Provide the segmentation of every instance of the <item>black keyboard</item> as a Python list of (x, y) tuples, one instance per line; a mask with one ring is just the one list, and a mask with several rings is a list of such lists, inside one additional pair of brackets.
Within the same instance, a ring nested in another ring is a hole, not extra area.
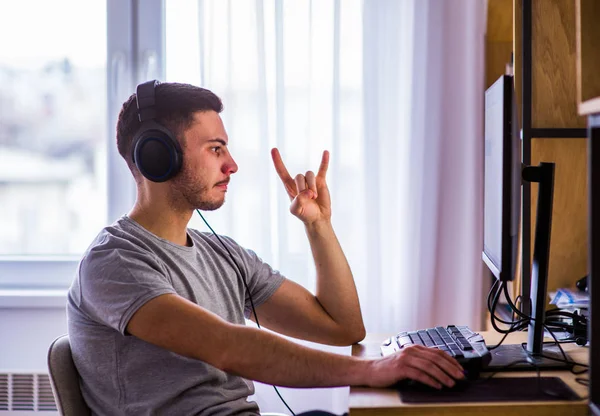
[(441, 350), (447, 353), (456, 359), (463, 367), (466, 370), (468, 378), (477, 378), (481, 369), (487, 366), (491, 360), (491, 354), (486, 345), (481, 335), (473, 331), (467, 326), (461, 326), (449, 325), (446, 327), (438, 327), (412, 331), (401, 332), (395, 336), (385, 340), (381, 346), (381, 351), (383, 356), (389, 355), (394, 353), (409, 345), (420, 345)]

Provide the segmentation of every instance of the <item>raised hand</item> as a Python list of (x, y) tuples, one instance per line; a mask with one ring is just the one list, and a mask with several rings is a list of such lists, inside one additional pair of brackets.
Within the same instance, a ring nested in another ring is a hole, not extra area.
[(308, 171), (304, 174), (297, 174), (293, 180), (282, 160), (281, 156), (277, 148), (273, 148), (271, 153), (275, 168), (284, 185), (286, 191), (291, 201), (290, 212), (302, 221), (307, 225), (324, 220), (329, 221), (331, 217), (331, 209), (330, 196), (326, 182), (326, 174), (329, 162), (329, 151), (324, 151), (319, 169), (316, 176), (313, 171)]

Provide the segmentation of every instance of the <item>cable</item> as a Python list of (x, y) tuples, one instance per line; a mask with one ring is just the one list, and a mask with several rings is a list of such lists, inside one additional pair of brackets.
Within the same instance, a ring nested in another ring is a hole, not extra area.
[[(568, 359), (567, 355), (562, 348), (559, 342), (551, 331), (548, 331), (555, 340), (555, 342), (544, 342), (543, 345), (548, 345), (553, 344), (557, 345), (561, 352), (563, 359), (558, 358), (545, 355), (543, 353), (539, 356), (546, 359), (564, 363), (571, 364), (569, 371), (575, 375), (579, 375), (585, 373), (589, 371), (589, 365), (576, 362)], [(534, 357), (526, 348), (526, 343), (521, 343), (521, 347), (524, 349), (528, 356)], [(573, 369), (577, 366), (584, 367), (584, 369), (579, 371)]]
[(535, 321), (535, 318), (520, 311), (513, 303), (508, 292), (508, 287), (507, 282), (503, 282), (502, 286), (504, 290), (505, 297), (512, 310), (520, 317), (524, 319), (531, 320)]
[[(262, 329), (259, 323), (258, 316), (256, 312), (253, 300), (251, 291), (250, 291), (243, 273), (238, 265), (229, 249), (218, 235), (209, 224), (198, 209), (195, 210), (200, 216), (212, 233), (218, 240), (225, 249), (229, 255), (233, 264), (239, 275), (240, 279), (241, 279), (248, 294), (251, 306), (252, 312), (255, 318), (258, 328)], [(275, 385), (272, 385), (280, 399), (292, 415), (293, 416), (297, 416), (292, 410), (287, 403), (283, 398)]]
[(500, 280), (496, 278), (488, 293), (487, 297), (487, 301), (488, 311), (491, 311), (491, 305), (490, 298), (491, 300), (491, 295), (495, 288), (500, 282)]
[[(496, 321), (506, 324), (510, 325), (511, 327), (517, 323), (513, 322), (508, 322), (501, 319), (496, 316), (496, 308), (498, 304), (500, 294), (501, 292), (502, 286), (501, 284), (495, 292), (492, 302), (490, 310), (491, 317), (491, 321), (492, 325), (497, 332), (506, 334), (511, 332), (511, 329), (507, 330), (502, 329), (498, 327)], [(493, 286), (490, 293), (494, 290)]]
[[(556, 344), (560, 349), (562, 354), (565, 359), (563, 360), (553, 357), (548, 356), (541, 354), (541, 357), (551, 360), (567, 363), (572, 365), (569, 369), (570, 372), (575, 375), (580, 375), (585, 373), (589, 371), (589, 365), (584, 364), (573, 361), (568, 359), (564, 351), (560, 345), (561, 342), (559, 342), (551, 331), (548, 331), (552, 336), (555, 340), (555, 342), (545, 342), (542, 344)], [(581, 377), (576, 377), (575, 380), (578, 384), (585, 386), (589, 386), (589, 380)], [(524, 349), (529, 356), (531, 356), (530, 352), (526, 348), (526, 343), (521, 343), (522, 348)], [(577, 366), (585, 367), (583, 370), (577, 371), (573, 369)], [(586, 397), (581, 397), (582, 401), (588, 398)]]
[[(496, 284), (493, 285), (488, 296), (488, 305), (490, 308), (491, 319), (491, 323), (495, 330), (500, 333), (505, 334), (511, 333), (522, 329), (526, 328), (528, 324), (528, 320), (526, 319), (514, 320), (514, 309), (516, 309), (511, 301), (511, 304), (514, 308), (512, 321), (506, 321), (496, 316), (496, 312), (495, 311), (498, 304), (499, 298), (502, 292), (506, 285), (506, 282), (502, 282), (496, 290)], [(496, 321), (507, 325), (511, 325), (509, 329), (502, 329), (498, 327)], [(489, 303), (489, 296), (495, 289), (495, 294), (491, 306)]]
[[(515, 313), (520, 314), (520, 312), (512, 302), (509, 303), (509, 307), (510, 306), (513, 313), (512, 321), (506, 321), (500, 318), (495, 315), (495, 309), (499, 301), (500, 296), (503, 290), (505, 290), (505, 297), (508, 295), (505, 289), (507, 286), (507, 282), (502, 282), (498, 288), (492, 304), (492, 318), (497, 321), (508, 325), (515, 326), (519, 326), (526, 323), (529, 318), (528, 317), (515, 321), (514, 315)], [(501, 333), (504, 333), (504, 330), (501, 330)]]
[(546, 316), (562, 316), (566, 317), (580, 321), (584, 323), (587, 323), (587, 319), (584, 315), (580, 315), (576, 312), (568, 312), (563, 310), (557, 309), (553, 309), (551, 310), (546, 311)]
[[(497, 332), (505, 334), (526, 328), (531, 321), (535, 322), (535, 318), (520, 311), (512, 301), (508, 292), (508, 287), (507, 282), (501, 282), (497, 279), (492, 286), (488, 295), (487, 303), (491, 314), (491, 321), (492, 325)], [(545, 329), (552, 334), (552, 329), (559, 330), (567, 330), (573, 334), (574, 342), (578, 342), (578, 338), (576, 331), (583, 328), (584, 332), (588, 322), (587, 318), (575, 312), (569, 312), (558, 309), (553, 309), (545, 313), (547, 319), (544, 320)], [(513, 313), (512, 321), (506, 321), (496, 316), (495, 311), (501, 292), (504, 293), (507, 302)], [(509, 325), (511, 327), (506, 330), (498, 328), (496, 321)], [(566, 317), (571, 319), (571, 323), (551, 319), (551, 318)], [(490, 303), (491, 294), (496, 291), (492, 302)], [(517, 314), (521, 319), (515, 320), (514, 314)], [(521, 297), (517, 296), (517, 301)]]
[(234, 258), (229, 249), (211, 227), (198, 209), (195, 210), (200, 216), (204, 222), (225, 249), (229, 255), (231, 259), (233, 264), (237, 270), (242, 281), (249, 296), (252, 311), (256, 320), (257, 325), (260, 329), (261, 327), (259, 323), (258, 318), (256, 313), (254, 304), (253, 299), (245, 278), (240, 268)]
[(509, 334), (511, 332), (506, 332), (502, 338), (498, 343), (498, 344), (491, 346), (487, 346), (488, 351), (489, 350), (493, 350), (501, 346), (501, 345)]
[[(492, 350), (499, 347), (510, 333), (526, 328), (532, 320), (535, 322), (535, 318), (521, 312), (516, 305), (522, 297), (519, 295), (514, 303), (511, 301), (507, 288), (507, 282), (500, 282), (498, 279), (491, 287), (487, 297), (487, 301), (488, 309), (491, 314), (491, 323), (496, 330), (504, 335), (498, 344), (493, 346), (488, 346), (488, 350)], [(576, 339), (570, 340), (566, 339), (558, 340), (551, 329), (571, 330), (575, 338), (575, 324), (582, 326), (587, 326), (587, 318), (574, 312), (574, 313), (554, 309), (546, 312), (546, 317), (551, 319), (544, 320), (543, 327), (552, 337), (555, 342), (543, 342), (541, 346), (550, 344), (558, 346), (563, 358), (562, 360), (557, 358), (544, 355), (542, 350), (541, 357), (548, 359), (570, 364), (569, 370), (572, 374), (579, 375), (588, 371), (589, 366), (570, 360), (569, 359), (560, 344), (570, 342), (576, 342)], [(512, 313), (511, 321), (506, 321), (497, 317), (495, 313), (501, 292), (504, 294)], [(555, 320), (551, 318), (567, 317), (572, 319), (573, 324)], [(509, 325), (509, 329), (501, 329), (496, 325), (496, 321)], [(526, 343), (521, 343), (522, 347), (529, 357), (535, 358), (526, 348)], [(509, 364), (503, 368), (505, 369), (524, 361), (520, 360)], [(585, 369), (578, 371), (573, 368), (579, 366)], [(582, 384), (582, 378), (576, 378), (577, 383)], [(515, 315), (518, 315), (521, 319), (515, 320)], [(527, 361), (527, 362), (535, 366), (534, 362)], [(497, 373), (493, 373), (489, 378), (493, 377)], [(537, 371), (539, 376), (539, 368), (536, 366)]]
[[(504, 341), (506, 338), (512, 331), (507, 331), (502, 338), (496, 345), (492, 346), (487, 346), (488, 350), (493, 350), (501, 346)], [(519, 302), (519, 301), (521, 297), (520, 294), (517, 298), (515, 303)], [(512, 319), (514, 322), (514, 315), (515, 315), (514, 311), (512, 311)], [(515, 327), (512, 325), (510, 327), (516, 331)], [(515, 365), (513, 364), (508, 364), (511, 365)], [(489, 296), (488, 294), (488, 298), (489, 300)], [(488, 304), (489, 306), (489, 302), (488, 300)]]
[(488, 381), (500, 372), (513, 366), (519, 364), (528, 364), (533, 366), (536, 370), (538, 378), (540, 377), (540, 368), (533, 361), (527, 360), (518, 360), (510, 363), (502, 368), (502, 370), (497, 371), (486, 377), (481, 380), (481, 383)]

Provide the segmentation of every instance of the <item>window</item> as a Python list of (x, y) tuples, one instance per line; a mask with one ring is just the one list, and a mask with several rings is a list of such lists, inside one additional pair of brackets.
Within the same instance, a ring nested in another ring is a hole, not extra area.
[[(224, 118), (232, 141), (232, 151), (243, 173), (233, 178), (231, 198), (218, 215), (208, 219), (219, 233), (232, 235), (242, 244), (254, 249), (276, 267), (284, 263), (303, 277), (313, 274), (313, 266), (302, 226), (288, 212), (289, 203), (282, 197), (282, 187), (273, 169), (268, 150), (275, 145), (281, 148), (290, 172), (318, 168), (321, 149), (330, 149), (336, 156), (329, 173), (330, 192), (342, 194), (364, 182), (353, 167), (361, 161), (362, 113), (362, 4), (360, 0), (317, 2), (259, 2), (207, 0), (99, 0), (13, 1), (0, 0), (0, 34), (13, 42), (0, 45), (0, 149), (0, 196), (10, 204), (0, 204), (0, 226), (4, 231), (0, 237), (0, 287), (66, 287), (71, 283), (78, 259), (101, 227), (127, 212), (135, 200), (135, 186), (127, 166), (116, 151), (114, 132), (118, 110), (139, 82), (155, 78), (169, 81), (188, 82), (210, 88), (223, 98), (225, 106)], [(362, 211), (344, 202), (338, 204), (338, 221), (357, 224)], [(204, 229), (204, 225), (194, 216), (191, 226)], [(35, 36), (31, 36), (30, 26), (35, 25)]]
[[(272, 165), (269, 148), (278, 147), (291, 174), (318, 169), (322, 150), (329, 149), (333, 154), (328, 176), (329, 191), (335, 196), (336, 221), (340, 224), (360, 223), (362, 212), (356, 205), (340, 203), (342, 193), (349, 195), (360, 185), (362, 173), (355, 168), (362, 163), (362, 2), (357, 0), (331, 1), (277, 1), (165, 0), (165, 80), (175, 82), (187, 82), (210, 89), (223, 99), (224, 111), (222, 115), (229, 135), (232, 154), (239, 166), (239, 173), (233, 176), (226, 204), (219, 211), (205, 215), (216, 232), (232, 236), (241, 244), (251, 248), (276, 268), (284, 264), (289, 277), (309, 287), (314, 276), (314, 267), (304, 230), (300, 222), (289, 214), (289, 203)], [(195, 215), (189, 225), (204, 230), (206, 225)], [(353, 229), (340, 229), (340, 237), (345, 238)], [(350, 250), (363, 251), (358, 241)]]
[[(129, 50), (111, 51), (110, 38), (115, 36), (127, 39), (130, 25), (118, 25), (118, 19), (129, 16), (130, 4), (113, 0), (57, 0), (50, 2), (40, 0), (0, 1), (0, 94), (0, 235), (0, 288), (41, 288), (66, 287), (72, 279), (78, 259), (120, 202), (114, 197), (127, 191), (127, 180), (108, 192), (109, 180), (122, 170), (109, 150), (114, 134), (114, 117), (108, 117), (109, 112), (116, 112), (107, 96), (107, 91), (115, 91), (113, 99), (119, 96), (117, 86), (123, 89), (127, 68), (122, 66), (128, 59), (112, 58), (109, 68), (107, 55), (128, 57)], [(112, 36), (107, 36), (107, 27), (111, 27)]]
[(82, 253), (106, 218), (106, 143), (107, 139), (106, 110), (106, 6), (103, 1), (82, 2), (75, 0), (58, 0), (50, 2), (25, 0), (17, 2), (6, 2), (0, 18), (0, 73), (0, 200), (0, 255), (65, 255)]

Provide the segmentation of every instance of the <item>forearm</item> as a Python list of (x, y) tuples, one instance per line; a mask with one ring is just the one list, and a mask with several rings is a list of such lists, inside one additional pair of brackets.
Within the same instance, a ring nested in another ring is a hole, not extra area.
[(127, 331), (132, 335), (152, 344), (184, 356), (200, 360), (227, 372), (240, 375), (246, 378), (279, 385), (303, 387), (354, 385), (368, 384), (373, 376), (373, 361), (311, 349), (295, 343), (268, 331), (228, 322), (222, 318), (177, 295), (167, 294), (152, 299), (138, 309), (127, 324)]
[(364, 339), (365, 331), (358, 296), (352, 273), (346, 258), (334, 232), (330, 220), (305, 226), (316, 267), (317, 278), (316, 297), (323, 308), (336, 323), (346, 331), (354, 343)]
[(444, 352), (420, 346), (409, 347), (399, 353), (374, 360), (329, 353), (304, 347), (265, 330), (233, 324), (185, 299), (173, 294), (165, 294), (152, 299), (138, 309), (127, 324), (128, 332), (144, 341), (181, 355), (203, 361), (219, 369), (251, 379), (271, 384), (295, 387), (323, 387), (328, 386), (361, 385), (381, 387), (390, 385), (404, 378), (411, 378), (437, 387), (436, 379), (452, 386), (448, 374), (456, 378), (463, 376), (461, 366)]
[(372, 361), (308, 348), (266, 331), (250, 327), (234, 326), (229, 336), (231, 342), (227, 345), (221, 366), (224, 371), (269, 384), (292, 387), (328, 387), (354, 385), (367, 385), (369, 381), (369, 372), (372, 366)]

